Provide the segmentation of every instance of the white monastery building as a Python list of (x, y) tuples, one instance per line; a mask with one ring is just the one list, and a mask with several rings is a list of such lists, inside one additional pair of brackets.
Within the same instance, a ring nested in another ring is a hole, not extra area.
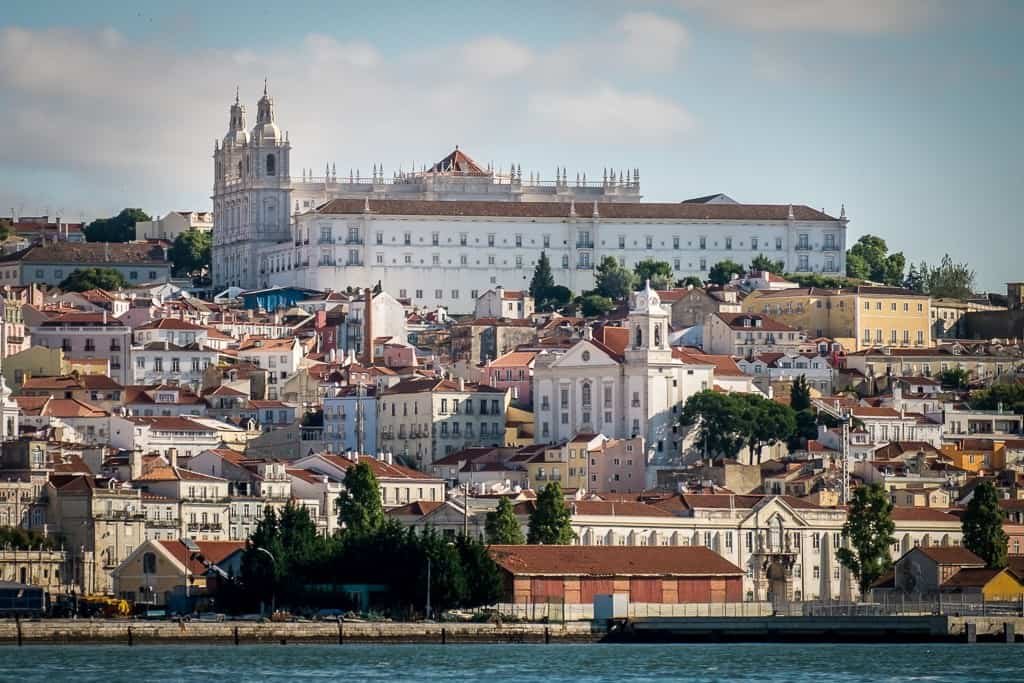
[(835, 217), (803, 205), (742, 205), (723, 195), (680, 202), (641, 203), (639, 170), (604, 171), (598, 181), (580, 173), (571, 181), (565, 168), (558, 168), (553, 181), (531, 174), (525, 180), (518, 164), (506, 171), (479, 165), (458, 148), (436, 164), (387, 176), (377, 164), (369, 176), (351, 172), (340, 180), (332, 163), (319, 178), (306, 170), (292, 178), (289, 137), (277, 125), (273, 102), (265, 91), (257, 106), (257, 121), (251, 132), (246, 129), (245, 109), (237, 99), (231, 107), (227, 135), (215, 144), (213, 278), (215, 287), (301, 286), (319, 290), (366, 286), (380, 282), (384, 290), (422, 305), (444, 305), (453, 313), (472, 313), (477, 296), (500, 285), (512, 291), (526, 288), (542, 251), (549, 257), (556, 282), (578, 292), (594, 287), (594, 267), (604, 256), (613, 255), (628, 267), (653, 256), (671, 263), (677, 277), (706, 276), (712, 264), (727, 258), (746, 263), (760, 252), (784, 262), (787, 272), (845, 273), (846, 214)]

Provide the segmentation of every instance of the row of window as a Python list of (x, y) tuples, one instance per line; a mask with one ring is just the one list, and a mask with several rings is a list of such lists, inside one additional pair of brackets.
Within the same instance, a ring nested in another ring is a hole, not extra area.
[[(883, 331), (880, 327), (874, 330), (874, 342), (880, 344), (884, 342)], [(862, 338), (864, 343), (869, 343), (872, 341), (872, 330), (869, 328), (864, 328)], [(889, 343), (896, 344), (899, 336), (897, 329), (891, 329), (889, 336)], [(917, 330), (915, 344), (920, 345), (924, 345), (924, 331)], [(902, 339), (902, 344), (909, 344), (911, 337), (910, 330), (903, 330)]]
[[(191, 371), (194, 372), (204, 371), (210, 367), (211, 363), (209, 359), (191, 358)], [(164, 371), (164, 359), (161, 357), (156, 357), (152, 359), (152, 367), (153, 371), (158, 372)], [(170, 367), (170, 372), (181, 372), (181, 365), (180, 358), (171, 358)], [(147, 357), (143, 356), (136, 356), (136, 368), (140, 370), (145, 370), (147, 366)]]

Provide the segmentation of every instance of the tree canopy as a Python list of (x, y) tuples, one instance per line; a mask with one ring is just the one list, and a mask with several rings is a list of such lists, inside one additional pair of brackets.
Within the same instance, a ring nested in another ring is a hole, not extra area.
[(337, 501), (339, 520), (347, 531), (356, 534), (366, 534), (378, 529), (384, 521), (383, 509), (378, 481), (368, 463), (360, 462), (347, 468), (344, 481), (345, 489), (339, 497)]
[(750, 269), (752, 272), (759, 271), (765, 271), (780, 275), (784, 272), (785, 268), (783, 261), (779, 260), (773, 260), (762, 253), (755, 257), (750, 264)]
[(1024, 414), (1024, 384), (1016, 383), (996, 383), (984, 389), (972, 392), (969, 401), (970, 407), (979, 410), (997, 410), (1001, 408), (1019, 414)]
[(100, 289), (114, 291), (127, 287), (127, 282), (120, 272), (112, 268), (91, 267), (72, 271), (58, 286), (61, 290), (79, 292), (94, 289)]
[(596, 285), (593, 293), (615, 301), (625, 299), (634, 289), (636, 285), (636, 277), (634, 273), (623, 267), (615, 257), (605, 256), (598, 265), (595, 271), (595, 281)]
[(169, 255), (175, 274), (186, 275), (199, 272), (203, 269), (209, 269), (211, 265), (212, 245), (212, 236), (210, 232), (192, 229), (177, 236), (169, 251)]
[(991, 481), (983, 481), (976, 486), (971, 499), (962, 517), (963, 546), (983, 559), (988, 568), (999, 569), (1007, 567), (1008, 538), (1002, 526), (1006, 515), (999, 505), (998, 491)]
[(554, 309), (551, 300), (551, 291), (555, 286), (549, 258), (543, 250), (535, 266), (529, 289), (529, 293), (534, 300), (537, 310), (542, 311), (549, 311)]
[(805, 375), (799, 375), (793, 382), (790, 393), (790, 406), (793, 410), (798, 411), (809, 409), (811, 406), (811, 400), (810, 389), (807, 383)]
[(677, 286), (684, 287), (688, 287), (701, 288), (705, 285), (702, 279), (694, 275), (690, 275), (685, 277), (677, 283)]
[(499, 500), (496, 510), (487, 512), (485, 523), (485, 533), (488, 544), (507, 545), (525, 544), (525, 538), (518, 520), (515, 515), (513, 506), (508, 497), (503, 496)]
[(0, 549), (9, 548), (16, 550), (45, 549), (53, 549), (59, 547), (56, 537), (43, 536), (40, 532), (13, 526), (1, 526), (0, 531)]
[(892, 564), (890, 548), (895, 541), (893, 534), (895, 527), (892, 517), (892, 502), (886, 490), (879, 483), (859, 487), (855, 490), (841, 534), (848, 542), (847, 546), (836, 549), (836, 555), (839, 562), (856, 576), (863, 596), (873, 583), (890, 569)]
[(679, 420), (685, 426), (698, 425), (698, 439), (706, 445), (709, 455), (734, 459), (746, 445), (754, 459), (759, 463), (763, 447), (790, 439), (796, 430), (796, 416), (792, 408), (753, 394), (728, 394), (707, 390), (693, 395), (687, 400)]
[(717, 285), (725, 285), (732, 281), (733, 275), (742, 276), (745, 272), (744, 267), (740, 264), (728, 259), (716, 263), (712, 266), (709, 272), (709, 281)]
[(890, 254), (885, 240), (873, 235), (864, 235), (847, 251), (847, 275), (851, 277), (870, 280), (893, 286), (901, 286), (904, 281), (905, 256), (900, 252)]
[(918, 267), (911, 265), (906, 278), (904, 285), (919, 292), (928, 294), (933, 297), (944, 298), (966, 299), (972, 295), (975, 287), (975, 271), (966, 263), (954, 263), (949, 254), (945, 254), (937, 267), (930, 267), (927, 263), (922, 261)]
[(670, 287), (673, 281), (673, 272), (671, 264), (667, 262), (654, 259), (646, 259), (637, 263), (634, 270), (637, 280), (638, 286), (642, 286), (649, 279), (652, 289), (666, 289)]
[(150, 216), (139, 208), (126, 208), (114, 217), (97, 219), (85, 227), (84, 232), (86, 240), (90, 242), (130, 242), (136, 239), (135, 227), (137, 222), (151, 220)]
[(586, 317), (600, 316), (609, 312), (615, 308), (615, 302), (610, 298), (594, 294), (588, 294), (578, 298), (580, 314)]
[(577, 537), (571, 526), (571, 512), (565, 504), (563, 493), (560, 484), (556, 482), (549, 482), (537, 497), (535, 510), (530, 514), (527, 539), (528, 544), (559, 545), (568, 545)]
[(942, 388), (954, 390), (958, 390), (967, 388), (970, 380), (970, 373), (967, 369), (958, 367), (953, 367), (939, 372), (939, 378)]

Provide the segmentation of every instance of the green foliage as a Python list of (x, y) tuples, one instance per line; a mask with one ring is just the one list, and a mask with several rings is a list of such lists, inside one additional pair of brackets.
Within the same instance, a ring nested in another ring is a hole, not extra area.
[(888, 494), (880, 484), (872, 484), (856, 488), (841, 535), (848, 541), (846, 546), (835, 550), (839, 562), (857, 577), (862, 595), (866, 593), (870, 586), (892, 567), (890, 548), (895, 541), (893, 534), (895, 527), (892, 518), (892, 503)]
[(634, 269), (638, 285), (641, 286), (648, 280), (650, 280), (651, 289), (668, 289), (673, 281), (673, 271), (670, 263), (653, 259), (646, 259), (637, 263)]
[(496, 510), (487, 513), (485, 523), (485, 535), (488, 543), (498, 545), (518, 545), (526, 542), (518, 520), (515, 516), (513, 506), (507, 497), (500, 497)]
[(920, 293), (926, 293), (926, 283), (924, 274), (912, 263), (908, 269), (907, 274), (902, 284), (904, 288)]
[(790, 273), (784, 275), (785, 279), (795, 283), (804, 288), (812, 287), (826, 289), (836, 289), (854, 287), (857, 283), (845, 277), (837, 276), (832, 276), (814, 273)]
[(550, 292), (555, 285), (549, 259), (546, 253), (543, 250), (535, 266), (529, 289), (529, 293), (533, 297), (537, 310), (542, 311), (548, 311), (552, 310), (550, 302)]
[(1018, 383), (996, 383), (983, 390), (972, 392), (969, 401), (970, 408), (981, 410), (997, 410), (1001, 409), (1019, 414), (1024, 414), (1024, 384)]
[(563, 493), (560, 484), (556, 482), (549, 482), (537, 497), (536, 507), (529, 519), (527, 542), (531, 544), (558, 545), (569, 545), (577, 536), (571, 526), (571, 511), (565, 504)]
[(937, 267), (930, 267), (923, 261), (916, 270), (912, 265), (907, 278), (907, 284), (917, 291), (928, 294), (933, 297), (963, 299), (969, 298), (973, 293), (975, 286), (975, 272), (965, 263), (954, 263), (949, 254), (945, 254)]
[(572, 300), (572, 293), (569, 288), (561, 285), (556, 285), (548, 290), (547, 297), (544, 301), (545, 310), (560, 310), (569, 304)]
[(956, 367), (944, 370), (940, 372), (938, 377), (941, 382), (942, 388), (947, 389), (956, 390), (967, 389), (970, 378), (970, 372), (964, 368)]
[(688, 287), (701, 288), (705, 285), (702, 279), (696, 276), (690, 275), (679, 281), (677, 284), (678, 287)]
[(15, 550), (44, 549), (54, 549), (59, 547), (56, 539), (44, 535), (36, 531), (12, 526), (2, 526), (0, 530), (0, 550), (8, 548)]
[(779, 260), (773, 260), (762, 253), (753, 259), (750, 265), (750, 271), (767, 271), (775, 274), (780, 275), (784, 272), (785, 268), (783, 261)]
[(792, 385), (790, 395), (790, 407), (796, 411), (801, 411), (810, 409), (811, 405), (811, 400), (810, 389), (804, 375), (799, 375)]
[(100, 289), (114, 291), (127, 287), (127, 282), (122, 274), (115, 269), (98, 267), (91, 267), (72, 271), (58, 286), (61, 290), (79, 292), (94, 289)]
[(817, 438), (818, 432), (818, 424), (817, 417), (813, 411), (809, 409), (796, 411), (795, 418), (796, 429), (786, 442), (790, 451), (795, 451), (806, 447), (808, 441)]
[(337, 504), (340, 522), (347, 532), (358, 534), (364, 534), (372, 532), (380, 527), (384, 520), (384, 516), (379, 484), (369, 464), (365, 462), (360, 462), (347, 469), (344, 482), (345, 489), (338, 498)]
[(83, 231), (88, 242), (129, 242), (136, 239), (135, 227), (137, 222), (151, 220), (150, 216), (140, 209), (136, 208), (125, 208), (115, 217), (93, 220)]
[(709, 281), (717, 285), (727, 285), (732, 279), (733, 275), (742, 276), (745, 271), (744, 267), (740, 264), (728, 259), (716, 263), (712, 266), (709, 272)]
[(766, 446), (790, 439), (796, 430), (796, 415), (792, 408), (753, 394), (726, 394), (708, 390), (692, 395), (687, 401), (680, 417), (681, 424), (685, 426), (699, 425), (698, 440), (706, 445), (709, 454), (727, 458), (735, 458), (745, 445), (752, 455), (760, 462), (762, 449)]
[(579, 297), (578, 302), (580, 314), (586, 317), (591, 317), (604, 315), (615, 308), (615, 304), (613, 300), (609, 298), (595, 294), (589, 294)]
[(988, 567), (994, 569), (1001, 569), (1007, 566), (1008, 538), (1002, 527), (1005, 515), (998, 502), (998, 493), (993, 483), (988, 481), (983, 481), (977, 485), (962, 517), (963, 546), (983, 559)]
[(0, 218), (0, 242), (6, 240), (11, 234), (13, 226), (10, 221), (6, 219)]
[(864, 235), (849, 250), (847, 256), (847, 275), (851, 277), (870, 280), (892, 286), (902, 286), (904, 279), (904, 270), (906, 263), (904, 255), (900, 252), (889, 254), (887, 245), (884, 239), (871, 235)]
[(637, 283), (635, 274), (622, 266), (616, 258), (611, 256), (605, 256), (595, 269), (595, 280), (596, 286), (593, 293), (615, 301), (625, 299), (634, 289)]
[(178, 235), (169, 251), (169, 255), (175, 274), (186, 275), (210, 268), (211, 264), (212, 242), (212, 233), (193, 229)]

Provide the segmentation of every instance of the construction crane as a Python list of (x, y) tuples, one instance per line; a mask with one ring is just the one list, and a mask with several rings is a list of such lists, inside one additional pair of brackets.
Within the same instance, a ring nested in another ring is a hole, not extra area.
[(820, 399), (815, 399), (812, 404), (820, 411), (836, 419), (841, 428), (841, 465), (842, 469), (841, 494), (841, 504), (847, 505), (850, 498), (849, 473), (850, 463), (850, 428), (852, 421), (852, 412), (849, 408), (845, 408), (838, 404), (830, 405), (825, 401)]

